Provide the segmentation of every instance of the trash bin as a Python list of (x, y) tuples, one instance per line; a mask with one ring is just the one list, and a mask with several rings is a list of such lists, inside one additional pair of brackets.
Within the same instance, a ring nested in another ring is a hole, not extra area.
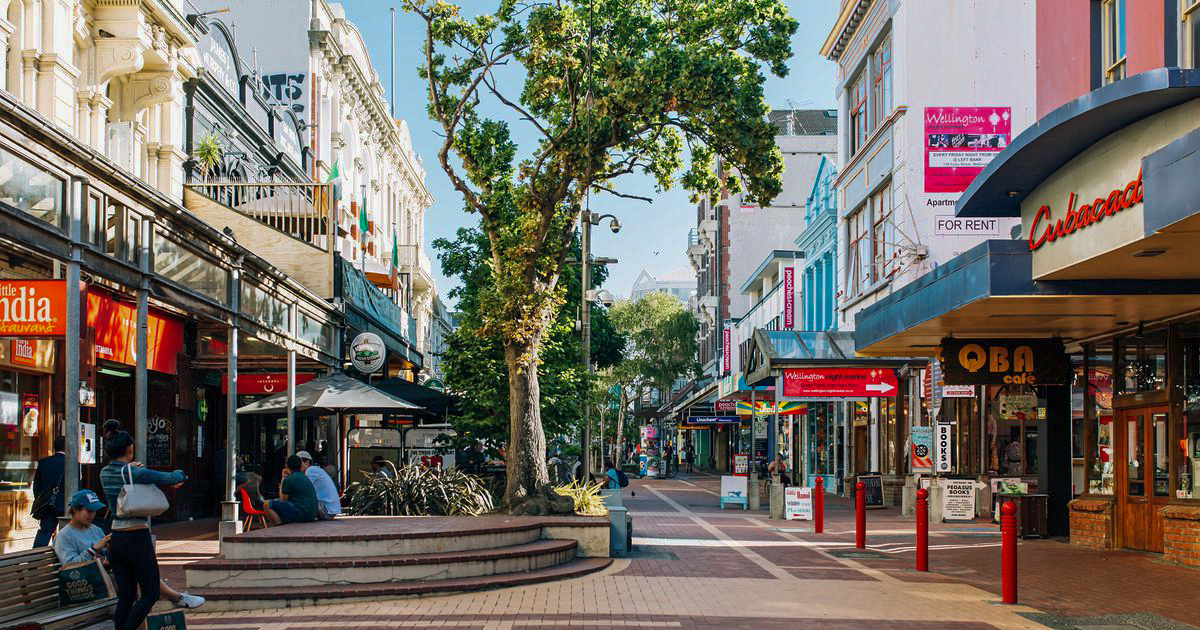
[(1044, 538), (1048, 536), (1047, 518), (1048, 495), (1044, 494), (1015, 494), (999, 493), (999, 499), (1001, 504), (1006, 501), (1013, 501), (1017, 503), (1018, 511), (1017, 515), (1018, 535), (1023, 538)]

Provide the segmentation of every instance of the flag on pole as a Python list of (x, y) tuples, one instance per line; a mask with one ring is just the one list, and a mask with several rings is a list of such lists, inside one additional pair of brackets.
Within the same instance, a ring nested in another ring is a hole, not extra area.
[(393, 230), (393, 242), (391, 266), (391, 280), (394, 290), (398, 290), (399, 286), (398, 261), (398, 240), (396, 232)]
[(341, 199), (341, 190), (342, 186), (340, 168), (340, 160), (336, 160), (328, 176), (326, 183), (333, 183), (333, 197), (336, 201)]
[(369, 221), (366, 204), (366, 198), (364, 194), (360, 208), (359, 221), (360, 238), (365, 248), (368, 239)]

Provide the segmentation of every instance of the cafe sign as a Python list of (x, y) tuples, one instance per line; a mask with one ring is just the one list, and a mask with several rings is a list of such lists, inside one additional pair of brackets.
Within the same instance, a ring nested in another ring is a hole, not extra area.
[(948, 385), (1069, 385), (1073, 376), (1071, 364), (1060, 339), (972, 339), (944, 338), (941, 347), (941, 361), (944, 383)]

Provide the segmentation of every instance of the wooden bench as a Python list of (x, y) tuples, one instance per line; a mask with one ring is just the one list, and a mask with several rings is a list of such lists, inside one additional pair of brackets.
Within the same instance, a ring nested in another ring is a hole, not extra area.
[(0, 630), (19, 629), (38, 629), (53, 630), (85, 627), (111, 618), (116, 602), (115, 597), (105, 600), (67, 608), (60, 607), (58, 579), (60, 564), (54, 550), (48, 546), (30, 550), (0, 555)]

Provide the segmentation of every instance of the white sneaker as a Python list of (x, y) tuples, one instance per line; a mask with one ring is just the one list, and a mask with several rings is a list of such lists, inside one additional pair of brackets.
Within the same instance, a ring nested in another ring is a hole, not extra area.
[(193, 595), (186, 592), (181, 592), (179, 601), (177, 603), (181, 606), (188, 609), (194, 609), (203, 605), (206, 601), (204, 597)]

